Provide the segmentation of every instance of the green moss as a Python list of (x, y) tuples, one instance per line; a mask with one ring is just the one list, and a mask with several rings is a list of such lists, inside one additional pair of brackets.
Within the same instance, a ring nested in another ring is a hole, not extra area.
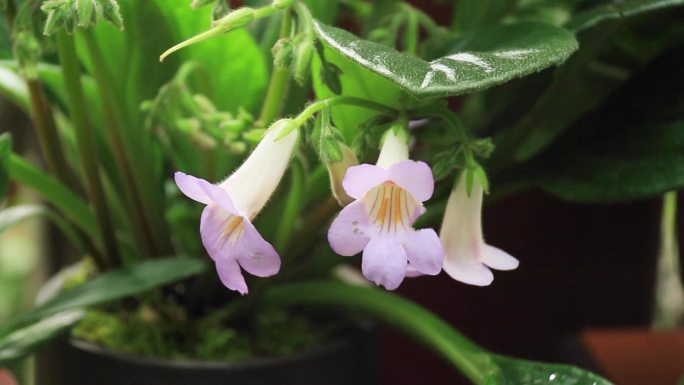
[(326, 327), (306, 317), (275, 309), (261, 310), (237, 322), (233, 320), (231, 311), (216, 311), (198, 319), (188, 317), (183, 307), (173, 304), (165, 303), (152, 306), (148, 304), (139, 305), (135, 308), (125, 310), (120, 305), (114, 308), (89, 311), (81, 322), (73, 329), (72, 334), (76, 337), (93, 342), (114, 351), (150, 357), (238, 362), (260, 357), (279, 356), (292, 354), (320, 344), (336, 333), (341, 323), (325, 323)]

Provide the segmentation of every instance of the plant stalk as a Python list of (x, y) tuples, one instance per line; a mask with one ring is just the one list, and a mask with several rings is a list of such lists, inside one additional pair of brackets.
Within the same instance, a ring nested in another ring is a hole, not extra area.
[(89, 54), (93, 64), (93, 74), (97, 82), (99, 95), (103, 102), (108, 139), (111, 144), (114, 156), (120, 171), (129, 208), (129, 216), (133, 225), (136, 242), (143, 255), (156, 256), (169, 255), (171, 251), (170, 242), (162, 214), (156, 213), (162, 218), (152, 219), (155, 215), (152, 211), (157, 211), (159, 197), (145, 193), (140, 169), (150, 165), (135, 165), (130, 149), (132, 147), (130, 142), (136, 139), (126, 134), (121, 124), (121, 112), (116, 109), (118, 105), (112, 88), (116, 86), (113, 81), (92, 31), (86, 30), (83, 34)]
[[(273, 66), (272, 72), (264, 102), (258, 119), (256, 125), (262, 127), (266, 127), (278, 117), (282, 110), (289, 89), (291, 73), (290, 69), (286, 68), (280, 68)], [(290, 36), (292, 27), (292, 17), (290, 11), (286, 10), (283, 15), (281, 25), (280, 38), (286, 38)]]
[(121, 265), (121, 260), (118, 251), (112, 219), (106, 201), (99, 169), (100, 162), (92, 128), (87, 115), (87, 107), (81, 82), (81, 72), (73, 37), (67, 35), (65, 31), (60, 31), (57, 36), (57, 45), (65, 86), (71, 119), (75, 130), (77, 149), (81, 159), (86, 190), (93, 207), (103, 243), (103, 264), (100, 268), (116, 267)]
[(672, 329), (680, 326), (684, 320), (684, 289), (680, 272), (679, 259), (680, 255), (677, 240), (677, 192), (672, 191), (663, 195), (663, 201), (661, 223), (661, 239), (656, 280), (655, 303), (653, 327), (657, 329)]

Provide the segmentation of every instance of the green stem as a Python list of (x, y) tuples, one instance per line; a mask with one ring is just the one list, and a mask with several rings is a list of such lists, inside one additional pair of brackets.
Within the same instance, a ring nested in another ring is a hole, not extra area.
[(81, 160), (85, 182), (86, 192), (93, 206), (98, 226), (103, 242), (103, 258), (98, 261), (99, 267), (105, 269), (111, 266), (118, 266), (122, 264), (119, 257), (113, 224), (106, 201), (99, 169), (100, 162), (92, 128), (87, 116), (88, 108), (86, 104), (81, 79), (81, 73), (73, 37), (67, 35), (65, 31), (60, 31), (57, 36), (57, 46), (63, 75), (71, 119), (74, 127), (77, 147)]
[(265, 294), (264, 299), (267, 304), (290, 306), (294, 305), (317, 306), (331, 308), (338, 308), (359, 313), (366, 316), (370, 316), (412, 337), (418, 342), (433, 350), (455, 366), (475, 384), (481, 385), (485, 383), (485, 373), (492, 368), (487, 359), (489, 354), (457, 331), (448, 324), (419, 305), (392, 294), (373, 288), (353, 286), (344, 283), (320, 281), (285, 285), (271, 289)]
[(411, 10), (408, 15), (405, 33), (405, 52), (411, 55), (417, 55), (417, 50), (420, 30), (417, 16), (415, 11)]
[(420, 115), (425, 114), (423, 115), (438, 117), (445, 121), (459, 141), (461, 142), (468, 166), (476, 165), (477, 164), (471, 145), (471, 141), (463, 125), (458, 117), (451, 111), (443, 107), (435, 109), (428, 109), (423, 111), (417, 110), (415, 114)]
[(293, 119), (296, 126), (301, 126), (316, 113), (326, 108), (330, 108), (339, 105), (349, 105), (361, 107), (378, 111), (382, 114), (390, 116), (396, 115), (398, 111), (388, 106), (379, 103), (351, 96), (336, 96), (327, 99), (316, 101), (305, 108), (298, 116)]
[[(266, 127), (278, 117), (284, 105), (289, 87), (291, 74), (289, 68), (280, 68), (274, 66), (267, 91), (257, 123), (257, 126)], [(290, 36), (292, 27), (292, 17), (288, 9), (283, 14), (281, 25), (280, 38), (286, 38)]]
[(291, 175), (290, 188), (275, 239), (275, 245), (276, 249), (282, 252), (287, 249), (298, 216), (302, 207), (302, 197), (304, 190), (305, 178), (303, 165), (299, 161), (295, 160), (290, 167), (291, 171)]
[(90, 57), (93, 64), (93, 74), (98, 85), (98, 92), (103, 102), (105, 122), (107, 129), (108, 141), (112, 146), (112, 151), (121, 174), (125, 194), (128, 205), (129, 216), (134, 227), (133, 236), (142, 255), (153, 256), (169, 255), (170, 249), (167, 245), (169, 241), (165, 232), (166, 228), (162, 220), (153, 221), (151, 217), (155, 214), (151, 211), (158, 211), (156, 208), (159, 203), (159, 197), (143, 193), (141, 169), (150, 165), (136, 165), (130, 152), (131, 141), (136, 140), (125, 133), (121, 123), (121, 112), (114, 109), (118, 106), (112, 88), (116, 86), (111, 76), (92, 31), (86, 29), (83, 34)]

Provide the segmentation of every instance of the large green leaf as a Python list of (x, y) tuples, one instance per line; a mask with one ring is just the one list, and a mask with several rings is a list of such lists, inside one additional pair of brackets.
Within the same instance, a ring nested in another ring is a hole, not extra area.
[(622, 19), (644, 13), (661, 9), (684, 5), (684, 0), (626, 0), (622, 1), (612, 1), (576, 14), (566, 25), (566, 28), (576, 33), (594, 26), (595, 25), (608, 20)]
[(493, 354), (476, 345), (448, 324), (422, 307), (390, 292), (370, 287), (359, 287), (338, 282), (322, 281), (291, 284), (272, 289), (264, 295), (266, 302), (276, 305), (293, 305), (316, 306), (355, 312), (372, 317), (410, 336), (439, 354), (455, 366), (475, 384), (486, 385), (528, 385), (532, 384), (547, 385), (611, 385), (608, 381), (583, 370), (571, 366), (550, 364), (518, 360)]
[[(21, 328), (56, 314), (71, 310), (79, 309), (142, 293), (161, 286), (196, 275), (204, 271), (207, 263), (199, 259), (187, 258), (166, 258), (145, 261), (102, 274), (83, 284), (62, 292), (49, 300), (21, 315), (8, 325), (0, 330), (0, 336), (5, 336)], [(1, 345), (5, 337), (0, 340)]]
[(526, 165), (508, 174), (504, 179), (510, 181), (526, 181), (567, 199), (586, 202), (620, 201), (659, 195), (667, 191), (684, 187), (684, 100), (678, 96), (684, 94), (684, 44), (660, 58), (618, 89), (604, 105), (585, 118), (579, 121), (563, 136), (556, 143)]
[(454, 5), (454, 15), (451, 27), (456, 31), (465, 31), (474, 30), (484, 26), (498, 22), (510, 11), (516, 6), (517, 0), (459, 0)]
[(609, 23), (603, 23), (582, 31), (578, 36), (581, 49), (553, 73), (546, 73), (541, 76), (534, 76), (493, 89), (469, 99), (464, 110), (467, 116), (465, 120), (477, 127), (487, 127), (488, 131), (496, 133), (495, 142), (497, 147), (489, 164), (490, 169), (496, 170), (526, 161), (553, 142), (585, 114), (602, 104), (613, 91), (656, 57), (684, 40), (684, 25), (678, 22), (684, 8), (674, 12), (656, 12)]
[[(255, 113), (260, 106), (264, 95), (268, 75), (266, 61), (271, 59), (263, 56), (257, 44), (246, 30), (241, 29), (214, 38), (187, 48), (179, 53), (179, 57), (187, 61), (196, 61), (201, 64), (205, 80), (202, 84), (209, 86), (210, 90), (207, 94), (218, 108), (224, 111), (236, 112), (240, 106)], [(177, 42), (204, 31), (210, 26), (211, 14), (211, 7), (205, 7), (195, 10), (190, 9), (189, 2), (182, 0), (157, 0), (161, 9), (173, 30), (173, 38)], [(160, 52), (154, 52), (157, 58)]]
[[(318, 37), (328, 47), (353, 62), (357, 66), (389, 80), (409, 95), (417, 99), (432, 97), (460, 95), (494, 86), (563, 62), (578, 48), (577, 42), (572, 34), (563, 29), (539, 23), (522, 23), (495, 27), (480, 31), (461, 41), (455, 50), (438, 59), (428, 62), (416, 57), (400, 53), (390, 47), (361, 39), (346, 31), (317, 22), (314, 27)], [(460, 47), (469, 47), (465, 51)]]

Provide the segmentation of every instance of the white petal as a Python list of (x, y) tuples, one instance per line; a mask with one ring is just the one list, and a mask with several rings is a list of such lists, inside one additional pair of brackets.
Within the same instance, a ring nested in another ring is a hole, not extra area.
[(481, 259), (483, 263), (493, 269), (500, 270), (512, 270), (516, 269), (519, 265), (519, 261), (515, 258), (501, 249), (488, 245), (484, 245), (482, 252)]
[(487, 286), (491, 284), (494, 278), (492, 272), (487, 267), (480, 263), (472, 260), (468, 260), (461, 258), (456, 258), (447, 256), (443, 268), (446, 273), (454, 279), (470, 285), (483, 286)]

